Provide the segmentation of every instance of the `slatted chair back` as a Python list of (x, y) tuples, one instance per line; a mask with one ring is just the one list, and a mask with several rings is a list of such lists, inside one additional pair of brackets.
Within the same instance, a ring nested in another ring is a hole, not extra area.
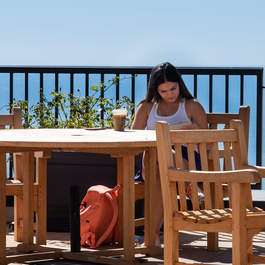
[[(159, 129), (168, 126), (160, 122), (158, 125), (159, 151), (166, 152), (167, 161), (163, 161), (161, 166), (167, 173), (162, 174), (168, 176), (169, 187), (161, 187), (168, 192), (163, 192), (163, 196), (168, 195), (168, 199), (164, 198), (167, 202), (170, 198), (179, 197), (179, 205), (177, 204), (172, 208), (184, 211), (188, 211), (187, 186), (191, 184), (191, 193), (192, 209), (194, 210), (219, 208), (224, 209), (223, 188), (222, 183), (217, 183), (213, 184), (209, 176), (209, 181), (201, 183), (200, 174), (203, 176), (203, 171), (223, 171), (224, 162), (226, 166), (226, 171), (242, 168), (244, 163), (247, 163), (247, 158), (245, 138), (243, 129), (238, 137), (236, 130), (229, 129), (221, 130), (210, 130), (170, 131), (168, 135), (159, 135), (161, 133), (165, 133), (166, 130)], [(189, 184), (185, 180), (185, 170), (196, 170), (195, 155), (196, 151), (200, 156), (201, 168), (202, 172), (197, 172), (197, 176)], [(175, 181), (173, 173), (171, 178), (171, 171), (167, 168), (183, 169), (179, 174), (184, 177), (179, 181)], [(188, 162), (185, 162), (182, 157), (182, 146), (187, 146)], [(204, 195), (204, 203), (200, 203), (200, 199), (198, 195), (200, 191), (198, 187), (202, 188)], [(248, 206), (251, 206), (251, 194), (249, 185), (247, 197), (248, 197)], [(237, 122), (231, 123), (233, 127), (243, 127), (242, 122)], [(174, 146), (174, 151), (168, 148), (168, 146)], [(222, 154), (224, 158), (220, 157), (220, 150), (222, 150)], [(177, 190), (175, 187), (174, 180), (177, 184)], [(231, 188), (229, 187), (229, 193), (231, 196)]]
[(0, 115), (0, 129), (6, 129), (7, 127), (15, 129), (18, 129), (22, 128), (22, 113), (20, 108), (13, 108), (11, 114), (4, 114)]
[(242, 121), (244, 130), (245, 140), (248, 148), (249, 134), (249, 129), (250, 111), (250, 107), (248, 106), (240, 106), (239, 108), (239, 112), (237, 113), (207, 113), (207, 119), (208, 125), (210, 129), (218, 129), (223, 124), (224, 128), (229, 128), (230, 121), (234, 119), (238, 119)]

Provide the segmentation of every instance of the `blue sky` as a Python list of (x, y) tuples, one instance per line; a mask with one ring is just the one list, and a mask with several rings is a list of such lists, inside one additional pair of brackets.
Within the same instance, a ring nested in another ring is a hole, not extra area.
[(265, 15), (265, 0), (188, 0), (184, 1), (176, 0), (136, 0), (132, 1), (116, 0), (111, 1), (107, 0), (47, 0), (43, 1), (29, 0), (10, 0), (0, 2), (0, 59), (0, 65), (69, 65), (92, 66), (152, 66), (164, 61), (169, 61), (178, 66), (265, 66)]

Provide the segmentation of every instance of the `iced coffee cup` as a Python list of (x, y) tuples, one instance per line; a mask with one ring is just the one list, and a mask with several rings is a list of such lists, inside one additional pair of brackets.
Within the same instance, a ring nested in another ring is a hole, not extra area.
[(124, 131), (126, 118), (127, 114), (127, 110), (125, 109), (114, 109), (112, 112), (114, 128), (114, 130), (119, 131)]

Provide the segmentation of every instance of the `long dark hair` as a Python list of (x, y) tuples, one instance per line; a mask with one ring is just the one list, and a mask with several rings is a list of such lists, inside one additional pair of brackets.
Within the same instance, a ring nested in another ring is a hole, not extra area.
[(167, 62), (165, 62), (154, 67), (151, 72), (150, 78), (148, 84), (148, 88), (146, 97), (143, 101), (147, 102), (151, 102), (153, 101), (158, 102), (161, 98), (161, 97), (158, 92), (158, 86), (166, 82), (177, 82), (179, 85), (180, 92), (180, 96), (181, 98), (192, 99), (194, 98), (189, 91), (186, 86), (180, 74), (175, 67), (171, 64)]

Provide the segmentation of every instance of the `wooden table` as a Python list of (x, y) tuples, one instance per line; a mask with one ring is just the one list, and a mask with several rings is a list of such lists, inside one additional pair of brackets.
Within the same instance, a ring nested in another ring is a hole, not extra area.
[[(40, 250), (34, 243), (33, 226), (33, 182), (34, 162), (33, 151), (47, 151), (60, 150), (109, 154), (113, 157), (117, 158), (117, 183), (122, 185), (122, 195), (119, 201), (119, 206), (122, 210), (119, 215), (119, 229), (123, 245), (122, 249), (116, 251), (123, 255), (124, 264), (134, 262), (136, 252), (151, 254), (156, 251), (154, 243), (154, 236), (149, 232), (154, 230), (153, 216), (154, 205), (152, 199), (155, 183), (156, 143), (155, 131), (143, 130), (127, 130), (123, 132), (119, 132), (112, 130), (61, 129), (19, 129), (17, 130), (0, 130), (0, 227), (0, 260), (5, 260), (8, 264), (17, 260), (11, 257), (6, 257), (6, 237), (5, 210), (5, 189), (6, 171), (5, 167), (6, 153), (19, 152), (23, 152), (24, 162), (23, 166), (27, 168), (24, 178), (24, 192), (26, 192), (24, 199), (23, 240), (23, 244), (34, 250)], [(140, 247), (135, 250), (134, 241), (134, 165), (135, 155), (146, 150), (147, 159), (146, 168), (147, 171), (145, 183), (146, 191), (145, 205), (146, 209), (145, 228), (145, 241), (146, 247)], [(71, 258), (75, 257), (80, 260), (83, 253), (69, 253), (68, 254)], [(101, 258), (95, 256), (94, 262), (102, 262), (102, 252), (98, 251), (97, 253)], [(106, 257), (107, 261), (112, 264), (111, 259)], [(67, 257), (67, 253), (62, 251), (64, 257)], [(85, 257), (84, 260), (91, 260)], [(108, 253), (105, 248), (104, 253)], [(58, 252), (53, 255), (58, 256)], [(116, 252), (113, 249), (112, 254)], [(113, 263), (117, 262), (116, 258)]]

